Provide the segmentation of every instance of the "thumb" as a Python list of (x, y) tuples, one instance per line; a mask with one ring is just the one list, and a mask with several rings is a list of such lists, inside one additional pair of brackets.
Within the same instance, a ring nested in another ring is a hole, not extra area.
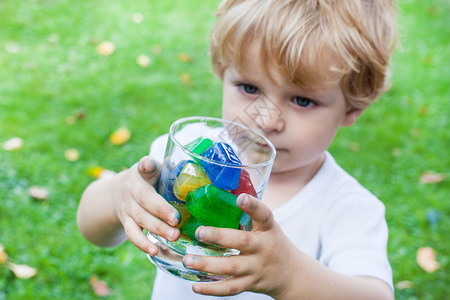
[(156, 160), (149, 156), (143, 156), (138, 163), (138, 171), (142, 178), (144, 179), (152, 185), (155, 186), (157, 183), (159, 179), (161, 170), (160, 165)]

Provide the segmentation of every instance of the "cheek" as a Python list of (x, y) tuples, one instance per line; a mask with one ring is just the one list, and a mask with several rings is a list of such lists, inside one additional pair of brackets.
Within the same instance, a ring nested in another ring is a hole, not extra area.
[[(297, 154), (301, 156), (310, 157), (315, 155), (321, 153), (327, 149), (331, 143), (336, 133), (336, 129), (332, 126), (323, 126), (323, 123), (315, 123), (311, 124), (304, 124), (297, 128), (290, 128), (291, 132), (287, 136), (295, 137), (291, 143)], [(297, 129), (301, 127), (301, 130)]]
[(228, 120), (233, 120), (235, 117), (234, 107), (235, 107), (232, 102), (233, 97), (229, 87), (225, 86), (223, 87), (222, 102), (222, 118)]
[(222, 107), (222, 118), (227, 120), (234, 121), (238, 118), (242, 121), (246, 121), (247, 115), (245, 112), (245, 109), (248, 103), (239, 99), (238, 95), (236, 95), (232, 90), (224, 88), (223, 92)]
[(327, 125), (329, 126), (324, 126), (322, 127), (318, 126), (310, 130), (308, 140), (312, 142), (311, 143), (315, 144), (316, 149), (318, 149), (321, 151), (328, 149), (336, 134), (338, 127), (337, 125), (331, 124), (324, 124), (322, 125)]
[(226, 120), (233, 121), (237, 116), (235, 106), (224, 98), (222, 102), (222, 118)]

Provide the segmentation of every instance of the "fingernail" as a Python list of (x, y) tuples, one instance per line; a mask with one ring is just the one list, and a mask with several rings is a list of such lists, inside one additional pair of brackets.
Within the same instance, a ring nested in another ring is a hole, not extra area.
[(178, 230), (175, 228), (171, 228), (168, 233), (169, 236), (171, 241), (174, 241), (176, 239), (177, 233)]
[(241, 206), (242, 206), (248, 198), (248, 195), (246, 194), (240, 194), (238, 198), (237, 199), (237, 204)]
[(187, 268), (192, 267), (194, 263), (194, 260), (192, 256), (185, 256), (185, 257), (182, 261), (183, 265)]
[(150, 160), (146, 160), (145, 165), (145, 171), (149, 173), (150, 174), (154, 173), (157, 169), (157, 165), (156, 161), (152, 158)]
[(179, 212), (177, 211), (173, 213), (169, 216), (169, 224), (173, 226), (174, 226), (178, 225), (181, 221), (181, 216)]
[(152, 247), (153, 248), (149, 248), (148, 253), (150, 256), (154, 256), (156, 255), (158, 251), (157, 249)]
[(196, 239), (199, 241), (201, 241), (205, 239), (206, 235), (206, 230), (202, 227), (200, 227), (196, 230), (195, 235)]
[(198, 285), (193, 285), (192, 288), (194, 292), (198, 294), (202, 292), (202, 290), (200, 286)]

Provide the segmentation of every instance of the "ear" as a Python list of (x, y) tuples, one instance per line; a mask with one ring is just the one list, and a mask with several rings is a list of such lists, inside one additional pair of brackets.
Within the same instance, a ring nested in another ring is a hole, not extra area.
[(363, 113), (364, 109), (360, 109), (352, 108), (347, 111), (345, 116), (343, 120), (341, 125), (345, 127), (348, 127), (354, 124), (361, 114)]

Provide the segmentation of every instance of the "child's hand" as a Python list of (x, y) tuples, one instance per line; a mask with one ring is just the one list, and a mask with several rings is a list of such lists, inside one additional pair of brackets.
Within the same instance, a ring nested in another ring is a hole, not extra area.
[(169, 204), (155, 191), (154, 187), (157, 183), (160, 176), (160, 165), (152, 158), (146, 156), (141, 159), (138, 164), (129, 170), (124, 177), (121, 190), (118, 195), (114, 195), (114, 205), (116, 214), (122, 225), (126, 234), (131, 242), (137, 247), (143, 251), (155, 256), (158, 252), (158, 248), (147, 238), (143, 232), (144, 229), (171, 241), (178, 239), (180, 232), (176, 227), (171, 227), (178, 224), (180, 216), (177, 210)]
[(195, 283), (192, 288), (196, 293), (220, 296), (239, 294), (244, 291), (250, 291), (267, 294), (276, 297), (282, 294), (291, 280), (296, 280), (291, 272), (294, 268), (292, 264), (297, 260), (298, 250), (283, 233), (280, 227), (275, 221), (269, 208), (256, 198), (246, 195), (240, 195), (237, 200), (237, 205), (252, 218), (253, 230), (248, 232), (230, 229), (207, 227), (201, 227), (197, 229), (196, 236), (199, 241), (227, 248), (240, 249), (240, 255), (225, 257), (212, 257), (187, 255), (183, 261), (184, 265), (189, 268), (214, 274), (233, 276), (227, 280), (211, 283)]

